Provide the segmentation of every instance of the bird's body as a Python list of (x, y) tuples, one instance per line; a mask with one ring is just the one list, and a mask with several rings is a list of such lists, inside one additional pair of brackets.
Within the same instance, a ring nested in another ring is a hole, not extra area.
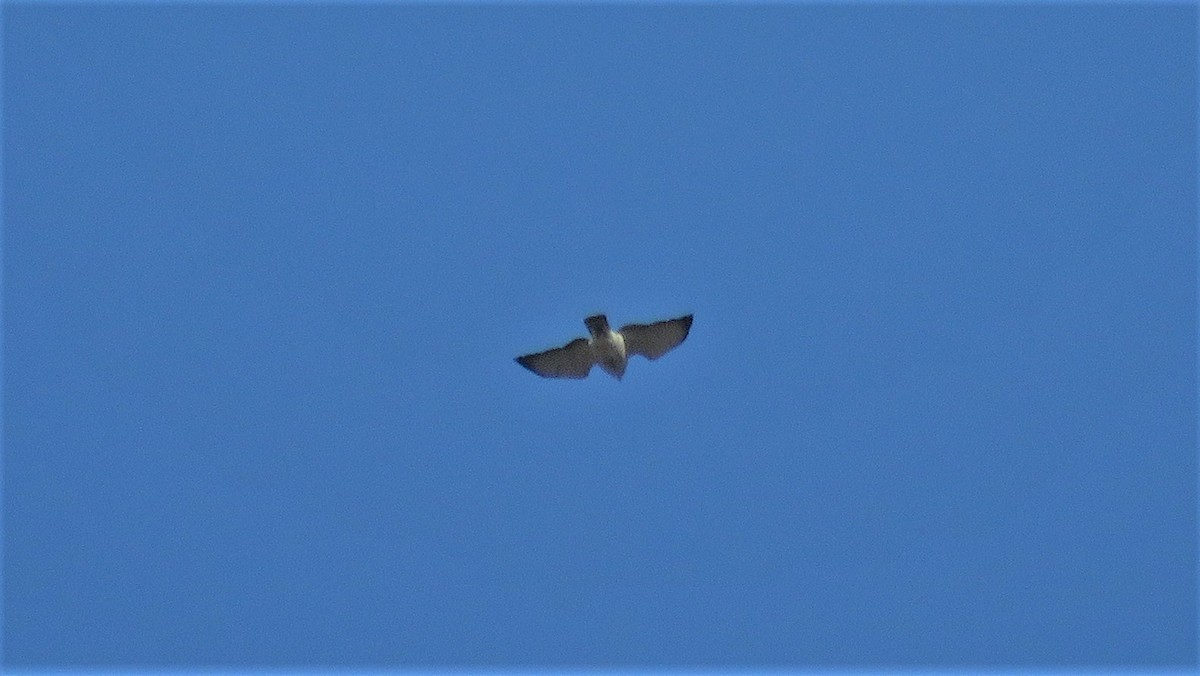
[(587, 342), (595, 357), (595, 362), (599, 364), (601, 368), (614, 377), (620, 379), (624, 375), (628, 361), (628, 357), (623, 336), (610, 328), (604, 315), (596, 315), (585, 320), (591, 336)]
[(573, 340), (565, 346), (516, 358), (517, 363), (543, 377), (570, 378), (585, 378), (595, 364), (617, 379), (621, 379), (625, 373), (630, 355), (640, 354), (652, 360), (658, 358), (681, 343), (686, 338), (692, 323), (692, 315), (650, 324), (629, 324), (616, 331), (611, 330), (605, 315), (599, 314), (584, 319), (591, 337)]

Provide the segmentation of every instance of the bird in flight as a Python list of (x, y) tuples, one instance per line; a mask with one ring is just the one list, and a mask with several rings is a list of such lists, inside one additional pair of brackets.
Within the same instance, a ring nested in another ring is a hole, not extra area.
[(619, 381), (624, 374), (630, 356), (640, 354), (651, 360), (657, 359), (683, 342), (689, 332), (693, 319), (691, 314), (681, 317), (649, 324), (629, 324), (616, 331), (611, 330), (605, 314), (596, 314), (584, 320), (590, 334), (590, 338), (578, 338), (562, 347), (518, 357), (514, 361), (540, 376), (550, 378), (585, 378), (596, 364)]

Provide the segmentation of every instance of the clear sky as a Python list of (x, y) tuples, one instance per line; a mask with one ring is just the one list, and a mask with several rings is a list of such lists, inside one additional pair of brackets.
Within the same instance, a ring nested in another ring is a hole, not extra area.
[[(6, 666), (413, 667), (1171, 667), (1197, 662), (1196, 7), (1181, 5), (721, 6), (87, 5), (5, 3), (3, 18), (4, 661)], [(635, 360), (621, 383), (596, 370), (587, 381), (543, 381), (512, 361), (584, 334), (583, 317), (601, 311), (618, 324), (696, 314), (689, 340), (657, 363)]]

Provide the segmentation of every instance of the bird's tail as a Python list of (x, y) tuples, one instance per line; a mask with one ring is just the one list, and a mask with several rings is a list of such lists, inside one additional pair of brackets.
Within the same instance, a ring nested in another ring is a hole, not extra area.
[(584, 322), (592, 336), (597, 336), (605, 334), (609, 331), (609, 325), (606, 317), (603, 313), (587, 317)]

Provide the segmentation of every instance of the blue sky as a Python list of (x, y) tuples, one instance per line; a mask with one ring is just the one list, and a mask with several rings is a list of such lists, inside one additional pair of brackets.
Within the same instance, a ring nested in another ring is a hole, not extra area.
[[(3, 393), (4, 658), (6, 667), (195, 667), (501, 668), (1176, 667), (1197, 663), (1196, 8), (1182, 5), (774, 6), (35, 5), (4, 4)], [(583, 316), (605, 311), (616, 325), (696, 313), (688, 342), (658, 362), (633, 361), (624, 380), (544, 381), (512, 360), (584, 334)]]

